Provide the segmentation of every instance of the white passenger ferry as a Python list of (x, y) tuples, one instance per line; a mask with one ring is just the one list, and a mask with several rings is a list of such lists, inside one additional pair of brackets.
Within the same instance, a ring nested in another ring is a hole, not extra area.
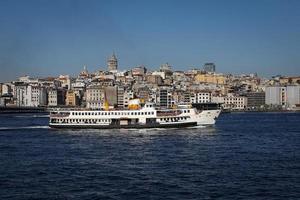
[(184, 127), (203, 125), (207, 126), (215, 124), (215, 120), (219, 115), (221, 111), (220, 109), (210, 110), (198, 110), (189, 106), (180, 106), (175, 109), (156, 109), (154, 103), (146, 103), (144, 106), (134, 110), (129, 109), (127, 110), (60, 110), (54, 110), (50, 112), (50, 119), (49, 126), (53, 128), (91, 128), (102, 129), (125, 128), (161, 128)]

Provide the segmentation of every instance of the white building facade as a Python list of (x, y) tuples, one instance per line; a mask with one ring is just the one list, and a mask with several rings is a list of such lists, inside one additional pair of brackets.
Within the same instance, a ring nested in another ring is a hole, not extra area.
[(93, 85), (95, 86), (91, 86), (87, 87), (86, 94), (86, 107), (92, 109), (100, 109), (102, 107), (104, 96), (104, 91), (102, 86), (98, 85)]
[(197, 92), (199, 93), (195, 93), (191, 94), (191, 95), (190, 99), (191, 103), (207, 103), (211, 102), (212, 99), (211, 94), (210, 92)]
[(229, 95), (225, 97), (224, 96), (224, 101), (223, 108), (225, 109), (240, 110), (244, 110), (247, 106), (247, 97), (241, 96), (237, 96)]
[(272, 106), (281, 106), (284, 108), (293, 108), (300, 104), (300, 86), (298, 85), (291, 85), (289, 86), (270, 86), (265, 88), (266, 97), (265, 100), (266, 104)]

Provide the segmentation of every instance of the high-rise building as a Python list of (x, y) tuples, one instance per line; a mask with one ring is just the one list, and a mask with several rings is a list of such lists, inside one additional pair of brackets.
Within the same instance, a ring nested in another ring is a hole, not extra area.
[(169, 89), (165, 88), (161, 88), (159, 91), (159, 104), (161, 108), (171, 108), (172, 106), (172, 95)]
[(124, 98), (125, 88), (121, 86), (120, 85), (117, 89), (117, 104), (118, 108), (124, 108)]
[(111, 71), (117, 71), (118, 65), (118, 61), (114, 53), (113, 54), (107, 61), (108, 70)]
[(205, 63), (203, 67), (203, 70), (207, 72), (215, 72), (216, 68), (215, 64), (213, 63)]

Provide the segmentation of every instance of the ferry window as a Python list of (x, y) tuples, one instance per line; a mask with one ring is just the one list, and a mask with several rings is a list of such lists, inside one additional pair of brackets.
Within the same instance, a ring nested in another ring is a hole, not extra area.
[(186, 111), (189, 113), (190, 113), (190, 110)]
[(154, 112), (150, 113), (153, 115), (154, 115)]
[(144, 115), (144, 112), (141, 112), (141, 115)]
[(107, 115), (106, 111), (104, 114)]
[(138, 112), (138, 115), (140, 115), (140, 112)]

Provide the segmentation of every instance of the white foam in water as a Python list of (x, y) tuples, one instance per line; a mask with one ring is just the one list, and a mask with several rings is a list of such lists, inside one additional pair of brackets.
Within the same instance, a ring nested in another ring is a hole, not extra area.
[(12, 130), (27, 129), (48, 129), (51, 127), (47, 126), (27, 126), (23, 127), (0, 127), (0, 130)]
[(18, 115), (13, 117), (20, 118), (46, 118), (51, 116), (49, 115)]

